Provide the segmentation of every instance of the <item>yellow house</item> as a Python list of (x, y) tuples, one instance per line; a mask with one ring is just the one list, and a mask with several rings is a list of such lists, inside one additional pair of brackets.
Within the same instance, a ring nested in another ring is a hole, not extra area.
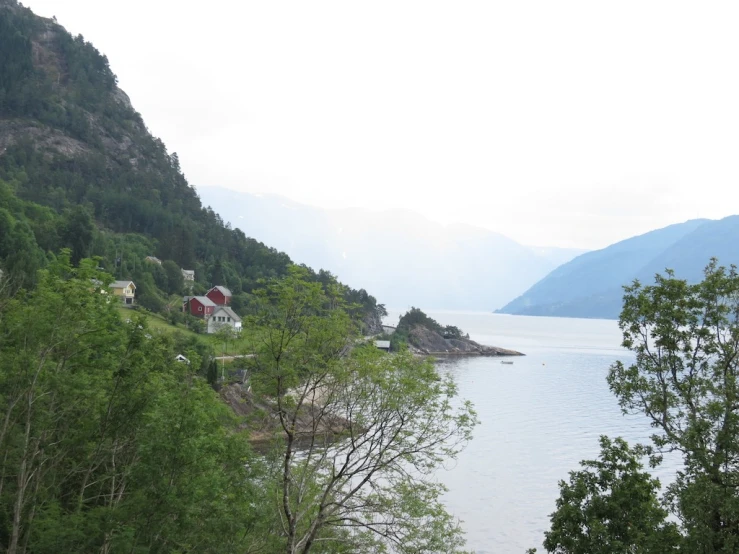
[(114, 281), (110, 286), (115, 296), (121, 297), (122, 302), (125, 304), (133, 304), (134, 300), (136, 285), (131, 281)]

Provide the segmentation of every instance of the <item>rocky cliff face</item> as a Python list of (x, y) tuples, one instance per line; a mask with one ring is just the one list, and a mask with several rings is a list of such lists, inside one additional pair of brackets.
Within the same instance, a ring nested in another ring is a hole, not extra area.
[(381, 317), (377, 311), (372, 311), (371, 313), (367, 314), (363, 320), (364, 327), (364, 334), (370, 336), (379, 334), (383, 333), (382, 321)]
[(421, 325), (416, 325), (410, 330), (409, 337), (410, 346), (415, 349), (418, 353), (430, 355), (468, 355), (491, 356), (520, 356), (524, 354), (513, 350), (496, 347), (483, 345), (469, 339), (446, 339), (438, 333)]
[(157, 171), (155, 158), (166, 150), (160, 141), (150, 136), (139, 113), (134, 110), (128, 96), (117, 85), (117, 79), (108, 66), (108, 59), (80, 36), (73, 37), (54, 20), (37, 16), (14, 0), (0, 0), (0, 33), (8, 33), (8, 43), (4, 48), (6, 68), (0, 75), (0, 154), (20, 141), (25, 141), (47, 157), (77, 158), (104, 153), (106, 166), (113, 168), (120, 166), (141, 167)]

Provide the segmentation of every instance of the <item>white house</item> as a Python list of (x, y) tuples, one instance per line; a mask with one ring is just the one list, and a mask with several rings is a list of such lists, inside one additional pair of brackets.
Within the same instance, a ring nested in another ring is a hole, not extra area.
[(227, 306), (217, 306), (207, 321), (207, 333), (214, 333), (224, 326), (230, 326), (235, 332), (240, 332), (242, 327), (242, 320), (232, 309)]
[(189, 282), (194, 282), (195, 278), (195, 271), (193, 270), (181, 269), (184, 281)]

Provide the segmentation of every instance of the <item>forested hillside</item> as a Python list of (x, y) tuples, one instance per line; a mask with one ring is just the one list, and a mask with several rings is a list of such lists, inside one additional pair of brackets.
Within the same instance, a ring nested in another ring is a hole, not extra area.
[[(457, 387), (427, 360), (382, 353), (362, 337), (385, 311), (369, 293), (339, 284), (331, 273), (294, 265), (288, 256), (233, 230), (201, 202), (181, 172), (177, 157), (151, 136), (117, 84), (105, 58), (81, 37), (72, 37), (54, 21), (39, 18), (13, 0), (0, 0), (0, 357), (0, 551), (10, 554), (105, 553), (229, 553), (462, 552), (462, 528), (441, 503), (443, 489), (432, 477), (442, 461), (454, 460), (477, 422), (470, 404), (453, 402)], [(113, 279), (134, 279), (138, 305), (176, 319), (186, 290), (182, 268), (195, 270), (194, 293), (218, 283), (234, 292), (231, 307), (241, 312), (245, 323), (238, 336), (217, 331), (210, 342), (189, 333), (154, 328), (160, 317), (124, 309), (109, 288)], [(269, 456), (253, 450), (266, 420)], [(239, 354), (215, 360), (214, 344), (221, 341)], [(240, 394), (232, 404), (228, 391)]]
[[(100, 256), (104, 269), (118, 279), (134, 279), (140, 304), (154, 311), (172, 312), (183, 290), (180, 269), (195, 269), (195, 294), (216, 283), (229, 287), (234, 293), (234, 308), (243, 310), (259, 279), (284, 275), (292, 262), (287, 255), (229, 228), (212, 209), (204, 207), (182, 173), (176, 153), (169, 153), (161, 140), (152, 136), (122, 90), (105, 57), (81, 36), (73, 37), (54, 21), (39, 17), (13, 0), (0, 0), (0, 199), (0, 265), (16, 287), (32, 285), (36, 271), (62, 248), (71, 248), (73, 263), (84, 257)], [(376, 303), (365, 291), (346, 291), (372, 312)], [(333, 280), (328, 273), (314, 274), (314, 278), (326, 282)], [(164, 260), (162, 265), (144, 262), (148, 255)]]

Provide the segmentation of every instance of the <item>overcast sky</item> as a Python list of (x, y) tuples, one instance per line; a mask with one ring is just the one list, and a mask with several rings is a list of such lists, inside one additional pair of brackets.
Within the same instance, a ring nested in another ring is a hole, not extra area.
[(56, 19), (74, 34), (81, 33), (103, 53), (152, 132), (178, 153), (188, 180), (197, 187), (215, 185), (252, 192), (269, 192), (323, 207), (407, 208), (442, 222), (463, 221), (498, 231), (525, 244), (595, 248), (665, 225), (698, 217), (717, 218), (739, 212), (739, 2), (449, 1), (230, 1), (184, 2), (180, 0), (24, 0), (36, 13)]

